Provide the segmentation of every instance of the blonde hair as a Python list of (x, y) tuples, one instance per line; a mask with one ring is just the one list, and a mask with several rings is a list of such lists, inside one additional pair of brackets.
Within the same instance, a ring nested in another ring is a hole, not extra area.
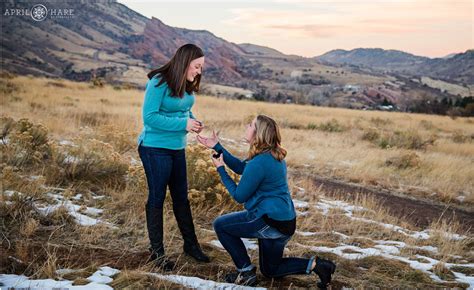
[(252, 159), (252, 158), (261, 153), (269, 151), (276, 160), (281, 161), (287, 156), (287, 152), (281, 145), (281, 137), (279, 128), (276, 122), (271, 118), (267, 116), (263, 115), (259, 115), (256, 117), (255, 128), (255, 136), (251, 142), (248, 154), (248, 160)]

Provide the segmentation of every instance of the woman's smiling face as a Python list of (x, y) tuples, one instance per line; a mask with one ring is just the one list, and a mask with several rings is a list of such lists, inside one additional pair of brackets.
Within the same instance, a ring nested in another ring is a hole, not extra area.
[(256, 130), (256, 118), (254, 118), (251, 123), (247, 124), (246, 128), (245, 135), (244, 139), (249, 143), (251, 143), (253, 140), (255, 136)]
[(197, 75), (202, 73), (202, 68), (204, 64), (204, 60), (205, 60), (204, 56), (202, 57), (200, 57), (191, 61), (190, 65), (189, 65), (186, 73), (186, 77), (189, 82), (193, 82), (195, 78)]

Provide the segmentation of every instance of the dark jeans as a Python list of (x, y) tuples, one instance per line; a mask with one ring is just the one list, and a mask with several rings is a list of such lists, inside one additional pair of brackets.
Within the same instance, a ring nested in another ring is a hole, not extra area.
[(243, 242), (240, 238), (257, 238), (259, 246), (259, 254), (260, 270), (262, 274), (268, 277), (281, 277), (292, 274), (309, 274), (314, 257), (309, 259), (301, 258), (283, 258), (283, 252), (285, 247), (291, 236), (285, 235), (281, 233), (276, 229), (266, 224), (262, 217), (257, 218), (254, 214), (247, 211), (241, 211), (227, 214), (219, 217), (214, 221), (213, 225), (220, 242), (230, 255), (239, 271), (246, 271), (254, 268), (250, 260)]
[(138, 151), (143, 164), (147, 180), (149, 192), (147, 204), (152, 208), (162, 208), (166, 195), (166, 190), (168, 185), (170, 191), (174, 207), (186, 204), (188, 203), (188, 195), (186, 167), (185, 149), (179, 150), (164, 149), (162, 148), (147, 147), (140, 145)]

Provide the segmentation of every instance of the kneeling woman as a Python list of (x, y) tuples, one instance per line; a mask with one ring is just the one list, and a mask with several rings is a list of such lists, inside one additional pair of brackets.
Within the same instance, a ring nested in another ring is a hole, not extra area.
[[(260, 270), (263, 275), (269, 277), (281, 277), (293, 274), (309, 274), (313, 272), (317, 274), (321, 280), (317, 285), (324, 289), (330, 281), (336, 267), (333, 262), (318, 257), (304, 258), (283, 257), (284, 248), (296, 229), (296, 214), (287, 183), (287, 170), (285, 161), (286, 151), (281, 145), (281, 138), (278, 126), (274, 120), (264, 115), (258, 115), (246, 128), (245, 138), (250, 144), (248, 158), (244, 161), (239, 160), (222, 147), (215, 133), (209, 138), (198, 136), (198, 141), (207, 147), (215, 150), (220, 156), (213, 160), (222, 181), (233, 198), (238, 202), (244, 204), (246, 210), (227, 214), (219, 217), (215, 220), (213, 225), (220, 242), (230, 255), (237, 268), (237, 272), (228, 274), (225, 278), (227, 282), (245, 285), (256, 285), (256, 268), (251, 262), (241, 238), (258, 238)], [(227, 173), (224, 164), (236, 173), (242, 175), (238, 186)]]

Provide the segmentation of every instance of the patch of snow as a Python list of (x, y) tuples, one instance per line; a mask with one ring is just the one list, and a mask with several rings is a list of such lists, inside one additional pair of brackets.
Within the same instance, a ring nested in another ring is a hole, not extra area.
[(454, 276), (456, 277), (456, 281), (463, 283), (465, 283), (469, 284), (468, 290), (469, 289), (474, 289), (474, 276), (468, 276), (462, 273), (457, 272), (453, 272)]
[(112, 290), (113, 288), (107, 285), (94, 282), (92, 282), (86, 285), (81, 285), (73, 286), (73, 281), (66, 280), (60, 281), (55, 280), (51, 279), (43, 279), (31, 280), (27, 277), (23, 275), (5, 274), (0, 274), (0, 281), (2, 288), (5, 287), (6, 289), (11, 288), (38, 289), (38, 288), (45, 289), (57, 289), (86, 290)]
[(296, 234), (298, 234), (302, 236), (310, 236), (317, 235), (317, 233), (313, 232), (297, 231), (296, 230)]
[(460, 196), (456, 197), (457, 200), (462, 203), (463, 201), (464, 203), (465, 197), (466, 196)]
[(8, 197), (12, 197), (15, 194), (17, 194), (21, 196), (21, 193), (16, 191), (10, 190), (6, 190), (2, 193)]
[[(258, 249), (258, 245), (256, 241), (244, 238), (240, 238), (243, 242), (246, 249), (251, 250), (256, 250)], [(224, 248), (220, 242), (219, 240), (214, 240), (210, 242), (210, 244), (217, 247), (221, 249), (225, 249)]]
[(310, 205), (309, 204), (308, 202), (299, 200), (293, 199), (293, 203), (295, 208), (306, 208)]
[(59, 140), (59, 145), (66, 146), (70, 146), (77, 147), (77, 146), (74, 142), (67, 140), (61, 140), (60, 142)]
[[(329, 200), (322, 197), (319, 202), (314, 207), (321, 210), (323, 215), (327, 215), (332, 208), (343, 210), (345, 215), (351, 219), (367, 223), (376, 224), (387, 229), (391, 230), (412, 238), (417, 239), (426, 240), (431, 238), (431, 230), (416, 231), (412, 231), (396, 225), (381, 222), (361, 217), (356, 217), (352, 215), (356, 211), (370, 211), (370, 210), (360, 206), (351, 205), (346, 202), (337, 200)], [(453, 233), (443, 233), (444, 237), (451, 240), (460, 240), (468, 237)]]
[(74, 156), (68, 155), (64, 158), (63, 162), (66, 163), (70, 164), (74, 163), (78, 163), (80, 160), (79, 158)]
[(191, 277), (179, 275), (165, 275), (154, 273), (146, 273), (147, 275), (163, 280), (169, 281), (178, 284), (191, 288), (196, 289), (224, 289), (247, 290), (253, 289), (262, 290), (267, 288), (255, 287), (241, 286), (236, 284), (217, 282), (210, 280), (206, 280), (196, 277)]
[(53, 212), (59, 208), (63, 207), (67, 210), (69, 214), (75, 218), (76, 223), (85, 226), (91, 226), (99, 224), (105, 224), (113, 228), (117, 228), (113, 224), (103, 221), (100, 219), (88, 216), (88, 215), (97, 216), (103, 213), (102, 209), (91, 207), (82, 207), (78, 205), (74, 204), (70, 201), (65, 199), (61, 194), (57, 194), (49, 192), (48, 191), (47, 196), (51, 197), (57, 203), (52, 205), (36, 205), (36, 209), (43, 215), (47, 215)]
[(81, 194), (77, 194), (73, 197), (71, 198), (75, 200), (80, 200), (81, 199), (83, 195)]
[(308, 212), (306, 211), (302, 212), (302, 211), (297, 210), (295, 211), (297, 216), (304, 216), (308, 215)]

